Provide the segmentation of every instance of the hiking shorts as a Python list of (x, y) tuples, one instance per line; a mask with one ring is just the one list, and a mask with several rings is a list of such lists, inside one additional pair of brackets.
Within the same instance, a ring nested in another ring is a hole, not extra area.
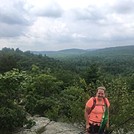
[[(88, 132), (90, 134), (94, 134), (98, 133), (100, 126), (99, 127), (96, 123), (96, 125), (90, 124), (90, 126)], [(104, 130), (103, 132), (100, 133), (103, 134), (104, 134)]]

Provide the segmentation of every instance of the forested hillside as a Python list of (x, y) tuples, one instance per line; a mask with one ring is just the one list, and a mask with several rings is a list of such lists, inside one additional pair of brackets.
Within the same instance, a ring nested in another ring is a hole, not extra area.
[[(101, 72), (110, 74), (115, 75), (121, 75), (119, 74), (126, 75), (132, 75), (130, 74), (134, 73), (134, 46), (125, 46), (123, 47), (116, 47), (101, 49), (94, 50), (90, 51), (88, 49), (85, 53), (81, 54), (80, 53), (74, 56), (66, 57), (62, 58), (60, 58), (64, 56), (62, 56), (58, 58), (59, 59), (62, 61), (66, 61), (73, 69), (75, 68), (74, 72), (75, 71), (79, 72), (77, 73), (84, 72), (85, 72), (85, 69), (93, 64), (97, 65), (101, 70)], [(55, 58), (57, 59), (57, 57)]]
[(86, 101), (93, 95), (95, 95), (97, 86), (105, 86), (107, 90), (107, 96), (109, 99), (111, 104), (110, 113), (110, 121), (111, 129), (124, 128), (125, 133), (126, 132), (134, 129), (134, 111), (133, 107), (134, 103), (134, 56), (133, 52), (134, 46), (129, 47), (117, 48), (112, 48), (101, 50), (95, 50), (91, 52), (87, 52), (79, 55), (72, 56), (68, 58), (57, 59), (51, 58), (45, 55), (36, 55), (28, 51), (24, 52), (18, 49), (3, 48), (0, 52), (0, 110), (0, 131), (8, 130), (10, 131), (15, 129), (24, 125), (28, 127), (32, 126), (33, 124), (32, 120), (27, 120), (26, 116), (30, 114), (31, 115), (37, 115), (44, 116), (56, 121), (84, 123), (84, 109)]
[(75, 49), (69, 49), (58, 51), (42, 51), (30, 52), (39, 55), (39, 54), (44, 55), (46, 55), (55, 59), (62, 61), (68, 65), (70, 69), (77, 72), (77, 73), (84, 72), (86, 68), (92, 64), (95, 64), (99, 66), (103, 72), (104, 73), (109, 73), (113, 75), (123, 74), (126, 75), (132, 74), (134, 72), (133, 67), (134, 69), (134, 46), (125, 46), (121, 47), (114, 47), (102, 49), (93, 49), (89, 50)]

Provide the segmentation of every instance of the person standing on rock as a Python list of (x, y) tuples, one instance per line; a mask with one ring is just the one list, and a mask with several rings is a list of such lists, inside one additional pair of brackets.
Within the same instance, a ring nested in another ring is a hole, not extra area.
[[(108, 128), (109, 128), (109, 108), (110, 104), (109, 101), (105, 96), (105, 92), (106, 88), (104, 87), (98, 87), (97, 90), (96, 96), (94, 97), (92, 97), (86, 102), (85, 111), (86, 128), (86, 134), (104, 134), (105, 129)], [(105, 118), (104, 116), (105, 114)]]

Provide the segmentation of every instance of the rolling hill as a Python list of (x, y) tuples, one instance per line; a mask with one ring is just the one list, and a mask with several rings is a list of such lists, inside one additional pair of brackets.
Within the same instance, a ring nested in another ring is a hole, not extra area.
[(60, 59), (75, 57), (79, 56), (82, 57), (80, 56), (84, 57), (82, 56), (86, 57), (84, 56), (89, 57), (97, 57), (95, 56), (104, 57), (108, 56), (112, 57), (111, 56), (115, 57), (122, 56), (134, 56), (134, 46), (132, 45), (130, 46), (124, 46), (116, 47), (112, 47), (101, 49), (86, 49), (88, 50), (80, 49), (66, 49), (58, 51), (30, 51), (33, 53), (39, 55), (46, 55), (46, 56)]

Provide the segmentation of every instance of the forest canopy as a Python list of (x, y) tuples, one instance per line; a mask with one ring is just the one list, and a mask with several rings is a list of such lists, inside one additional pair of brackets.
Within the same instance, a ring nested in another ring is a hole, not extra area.
[[(45, 55), (39, 54), (35, 54), (29, 51), (24, 52), (18, 49), (4, 48), (0, 51), (0, 108), (0, 130), (13, 130), (29, 123), (30, 122), (26, 119), (28, 113), (32, 116), (36, 114), (47, 117), (55, 121), (71, 122), (84, 123), (84, 109), (86, 101), (92, 96), (96, 94), (96, 88), (99, 86), (106, 86), (107, 97), (109, 98), (111, 104), (110, 113), (110, 124), (112, 128), (119, 126), (122, 122), (122, 126), (119, 127), (124, 129), (125, 132), (132, 130), (134, 127), (133, 116), (134, 118), (134, 111), (133, 107), (134, 103), (134, 59), (134, 52), (133, 54), (134, 46), (126, 49), (120, 48), (114, 48), (97, 51), (91, 53), (89, 52), (79, 55), (72, 56), (59, 58), (49, 57)], [(130, 120), (127, 123), (123, 124), (126, 120)]]

